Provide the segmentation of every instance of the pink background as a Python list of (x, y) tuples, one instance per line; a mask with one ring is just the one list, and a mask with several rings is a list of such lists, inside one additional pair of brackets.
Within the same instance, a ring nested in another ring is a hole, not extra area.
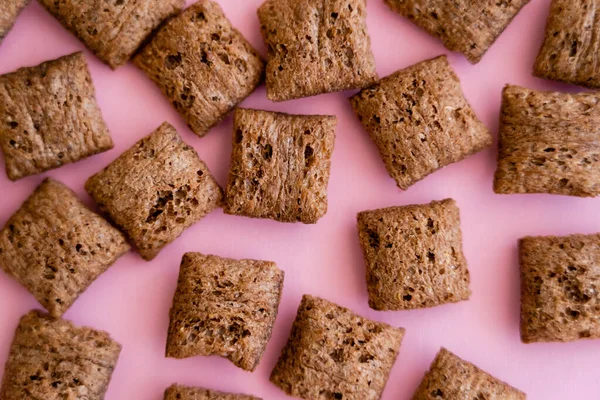
[[(165, 388), (173, 382), (257, 395), (269, 400), (287, 397), (267, 379), (286, 340), (302, 293), (320, 295), (368, 317), (408, 329), (383, 399), (409, 400), (440, 346), (444, 346), (496, 376), (527, 392), (530, 399), (588, 399), (600, 397), (599, 341), (580, 341), (575, 343), (523, 345), (519, 339), (519, 283), (516, 240), (525, 235), (591, 233), (600, 231), (600, 200), (546, 195), (498, 196), (491, 191), (496, 155), (496, 146), (438, 172), (404, 192), (397, 189), (346, 100), (351, 93), (337, 93), (277, 104), (267, 101), (263, 85), (242, 105), (257, 108), (287, 112), (336, 114), (339, 120), (329, 188), (329, 213), (316, 225), (288, 224), (223, 215), (219, 209), (188, 230), (149, 264), (132, 252), (123, 257), (85, 292), (65, 316), (73, 322), (107, 330), (124, 346), (106, 398), (110, 400), (131, 399), (161, 400)], [(286, 273), (283, 297), (272, 338), (259, 368), (253, 373), (243, 372), (222, 358), (198, 357), (182, 360), (164, 358), (169, 306), (174, 293), (181, 256), (189, 250), (229, 257), (274, 260)], [(383, 313), (368, 309), (362, 256), (357, 237), (355, 214), (361, 210), (431, 201), (448, 197), (456, 199), (461, 209), (464, 249), (471, 274), (473, 295), (469, 301), (425, 310)], [(151, 81), (130, 64), (113, 72), (86, 50), (100, 105), (116, 145), (113, 150), (70, 166), (12, 183), (0, 172), (0, 226), (4, 223), (46, 175), (57, 178), (76, 190), (88, 205), (92, 203), (83, 190), (84, 181), (165, 120), (176, 126), (186, 142), (194, 146), (223, 186), (227, 180), (232, 122), (227, 119), (202, 140), (193, 134)], [(478, 115), (497, 137), (501, 89), (507, 82), (550, 91), (578, 89), (531, 77), (531, 69), (541, 42), (550, 0), (531, 0), (478, 65), (472, 66), (459, 54), (450, 54), (450, 61), (461, 79), (464, 92)], [(34, 1), (24, 12), (0, 48), (0, 74), (83, 49), (83, 45)], [(447, 52), (439, 42), (389, 10), (381, 0), (368, 1), (368, 25), (380, 76)], [(19, 316), (40, 305), (19, 285), (0, 272), (0, 365), (4, 364)], [(230, 20), (264, 54), (256, 10), (263, 0), (219, 0)]]

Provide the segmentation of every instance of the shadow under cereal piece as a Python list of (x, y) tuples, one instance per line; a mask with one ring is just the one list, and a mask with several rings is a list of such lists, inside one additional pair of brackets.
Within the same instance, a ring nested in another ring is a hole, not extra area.
[(0, 268), (24, 286), (55, 317), (61, 316), (91, 284), (130, 248), (122, 234), (102, 218), (85, 207), (71, 190), (60, 182), (47, 178), (24, 203), (21, 207), (9, 220), (0, 232)]
[(337, 119), (333, 116), (307, 115), (291, 115), (280, 113), (246, 109), (236, 109), (234, 116), (234, 127), (232, 157), (225, 206), (225, 213), (258, 218), (268, 218), (283, 222), (300, 222), (310, 224), (315, 223), (327, 212), (327, 190), (330, 173), (330, 159), (333, 151)]
[(190, 387), (175, 384), (166, 389), (164, 400), (262, 400), (260, 398), (248, 395), (228, 393), (202, 388)]
[(183, 142), (175, 128), (168, 123), (164, 123), (152, 133), (141, 140), (101, 171), (88, 179), (85, 186), (87, 191), (101, 209), (117, 227), (123, 230), (145, 260), (151, 260), (159, 253), (161, 249), (181, 235), (184, 230), (221, 205), (223, 193), (206, 165), (192, 147)]
[(256, 51), (231, 24), (217, 3), (206, 0), (199, 0), (160, 29), (152, 39), (134, 59), (134, 63), (154, 81), (188, 124), (192, 131), (199, 136), (205, 136), (210, 129), (226, 117), (233, 108), (251, 94), (260, 83), (264, 73), (264, 62)]

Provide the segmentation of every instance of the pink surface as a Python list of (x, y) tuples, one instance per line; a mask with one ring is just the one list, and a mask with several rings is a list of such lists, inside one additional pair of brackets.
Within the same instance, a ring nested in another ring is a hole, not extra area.
[[(339, 121), (329, 189), (329, 212), (317, 225), (309, 226), (227, 216), (217, 210), (194, 226), (149, 264), (131, 251), (95, 282), (64, 316), (76, 322), (109, 331), (124, 347), (106, 398), (110, 400), (131, 399), (161, 400), (165, 388), (173, 382), (257, 395), (267, 399), (285, 399), (285, 395), (267, 379), (287, 338), (301, 295), (307, 293), (321, 296), (353, 309), (365, 316), (408, 329), (383, 399), (409, 400), (440, 346), (444, 346), (527, 393), (529, 399), (590, 399), (600, 397), (599, 341), (526, 345), (519, 341), (519, 284), (516, 240), (525, 235), (585, 233), (600, 232), (600, 199), (584, 199), (546, 195), (494, 196), (491, 187), (496, 155), (495, 147), (436, 173), (402, 193), (386, 172), (375, 148), (353, 114), (346, 99), (351, 93), (337, 93), (277, 104), (268, 101), (262, 86), (243, 104), (250, 107), (289, 112), (337, 114)], [(283, 297), (273, 335), (261, 364), (254, 373), (244, 372), (223, 359), (208, 356), (175, 361), (164, 357), (169, 307), (174, 293), (181, 256), (191, 250), (231, 257), (274, 260), (286, 273)], [(461, 209), (464, 248), (471, 274), (473, 295), (469, 301), (425, 310), (383, 313), (368, 309), (362, 256), (357, 237), (355, 216), (358, 211), (388, 206), (427, 202), (448, 197), (456, 199)], [(92, 203), (83, 190), (84, 181), (165, 120), (174, 124), (187, 142), (195, 147), (222, 185), (226, 185), (232, 124), (230, 117), (204, 138), (195, 137), (149, 79), (130, 64), (113, 72), (86, 50), (100, 105), (116, 145), (114, 150), (45, 174), (61, 180), (77, 191), (88, 205)], [(474, 67), (458, 54), (449, 57), (477, 114), (496, 136), (502, 85), (510, 83), (546, 90), (576, 90), (566, 86), (531, 77), (531, 69), (542, 39), (549, 0), (531, 0), (480, 63)], [(383, 76), (417, 62), (447, 52), (439, 42), (389, 10), (381, 0), (368, 1), (368, 24), (379, 74)], [(30, 4), (0, 47), (0, 74), (85, 48), (36, 3)], [(0, 366), (5, 362), (14, 329), (21, 315), (39, 304), (19, 285), (0, 272)], [(262, 0), (219, 0), (231, 20), (264, 55), (256, 11)], [(0, 226), (44, 178), (36, 175), (12, 184), (0, 171)]]

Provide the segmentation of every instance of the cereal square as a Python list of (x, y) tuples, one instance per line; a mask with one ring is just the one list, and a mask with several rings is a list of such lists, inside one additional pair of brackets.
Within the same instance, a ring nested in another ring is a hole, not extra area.
[(261, 400), (260, 398), (248, 395), (227, 393), (203, 388), (190, 387), (174, 384), (165, 391), (164, 400)]
[(40, 0), (40, 4), (46, 8), (63, 26), (77, 36), (100, 59), (114, 69), (126, 63), (151, 33), (155, 29), (165, 20), (179, 13), (185, 4), (185, 0), (142, 0), (91, 1), (71, 0)]
[(497, 379), (470, 363), (461, 359), (443, 347), (438, 353), (429, 370), (426, 374), (412, 400), (437, 400), (441, 399), (464, 400), (477, 400), (481, 399), (500, 400), (526, 400), (526, 394)]
[(159, 128), (141, 140), (101, 171), (88, 179), (85, 186), (87, 191), (113, 223), (124, 231), (144, 259), (151, 260), (159, 253), (161, 249), (181, 235), (183, 231), (220, 205), (222, 200), (222, 190), (194, 149), (183, 141), (173, 126), (164, 122)]
[(527, 237), (520, 240), (519, 245), (521, 272), (521, 337), (523, 342), (564, 342), (587, 338), (600, 338), (600, 272), (598, 268), (600, 264), (600, 233), (590, 235), (574, 235), (562, 237)]
[(0, 77), (0, 147), (4, 153), (7, 175), (12, 181), (59, 167), (64, 164), (75, 162), (95, 154), (109, 150), (113, 147), (113, 143), (95, 99), (95, 92), (83, 53), (79, 52), (32, 67), (26, 67)]
[(428, 175), (452, 163), (457, 162), (491, 145), (492, 139), (487, 129), (477, 118), (474, 112), (462, 93), (459, 80), (444, 55), (434, 59), (428, 60), (399, 71), (385, 78), (354, 96), (350, 100), (355, 112), (376, 145), (389, 173), (401, 189), (405, 190)]
[(425, 30), (431, 35), (442, 40), (443, 44), (451, 51), (462, 53), (473, 64), (478, 63), (487, 51), (529, 0), (494, 1), (486, 0), (385, 0), (392, 10), (409, 19), (416, 25)]
[(594, 197), (600, 194), (600, 130), (597, 126), (597, 121), (600, 116), (600, 96), (596, 93), (571, 94), (551, 92), (539, 92), (516, 86), (509, 85), (504, 88), (500, 123), (498, 167), (495, 176), (494, 191), (499, 194), (532, 193), (547, 193), (586, 197)]
[(282, 101), (349, 89), (359, 89), (369, 85), (378, 79), (366, 24), (366, 0), (267, 0), (258, 10), (263, 38), (268, 50), (268, 58), (266, 73), (267, 97), (273, 101)]
[(252, 93), (262, 80), (264, 72), (264, 62), (256, 51), (232, 25), (216, 2), (205, 0), (200, 0), (165, 25), (134, 59), (135, 64), (155, 82), (195, 133), (202, 137), (223, 119), (241, 102)]
[(9, 32), (13, 26), (17, 18), (24, 8), (29, 4), (30, 0), (5, 0), (0, 3), (0, 44)]
[(24, 203), (21, 207), (8, 221), (0, 233), (0, 267), (36, 297), (40, 304), (56, 317), (61, 316), (91, 284), (115, 262), (118, 258), (129, 250), (129, 246), (121, 233), (102, 218), (88, 209), (82, 204), (73, 191), (58, 181), (46, 179)]
[(121, 350), (121, 345), (112, 339), (108, 333), (87, 327), (78, 327), (66, 320), (56, 319), (38, 311), (32, 311), (21, 318), (11, 346), (0, 391), (0, 399), (7, 400), (40, 399), (47, 400), (79, 399), (94, 400), (103, 400)]
[(600, 64), (597, 56), (600, 39), (596, 33), (595, 23), (598, 4), (591, 0), (579, 0), (575, 1), (559, 0), (553, 0), (550, 7), (550, 13), (547, 21), (545, 37), (534, 67), (534, 75), (544, 78), (592, 88), (600, 88)]
[(224, 212), (258, 218), (268, 218), (283, 222), (301, 222), (309, 224), (315, 223), (327, 212), (327, 189), (330, 173), (330, 160), (333, 150), (337, 120), (335, 116), (305, 115), (295, 115), (247, 109), (236, 109), (234, 116), (234, 128), (232, 158)]
[(404, 332), (404, 328), (395, 328), (383, 323), (369, 320), (331, 302), (315, 297), (305, 295), (302, 300), (287, 343), (269, 379), (288, 395), (309, 400), (334, 399), (357, 400), (380, 400), (392, 367), (397, 357)]
[(459, 211), (455, 201), (451, 199), (420, 205), (409, 205), (362, 212), (358, 214), (358, 223), (359, 235), (367, 270), (366, 276), (370, 307), (376, 310), (399, 310), (431, 307), (469, 299), (471, 292), (469, 288), (470, 279), (466, 261), (462, 251), (462, 240)]
[(284, 274), (273, 262), (252, 260), (236, 260), (197, 253), (186, 253), (183, 258), (180, 269), (178, 284), (170, 314), (170, 322), (166, 353), (167, 357), (184, 358), (201, 355), (205, 356), (216, 355), (227, 358), (235, 365), (245, 370), (252, 371), (257, 367), (269, 340), (277, 314), (283, 285)]

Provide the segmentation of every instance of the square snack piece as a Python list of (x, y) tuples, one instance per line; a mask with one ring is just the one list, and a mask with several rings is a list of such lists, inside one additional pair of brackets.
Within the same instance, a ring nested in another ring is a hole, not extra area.
[(260, 398), (248, 395), (227, 393), (202, 388), (182, 386), (184, 385), (172, 384), (165, 392), (164, 400), (261, 400)]
[(269, 379), (288, 395), (309, 400), (333, 399), (356, 400), (376, 400), (380, 399), (393, 365), (397, 357), (405, 330), (364, 318), (343, 307), (322, 299), (305, 295), (302, 300), (287, 343)]
[(197, 253), (186, 253), (182, 260), (177, 288), (170, 313), (170, 322), (166, 352), (167, 357), (184, 358), (200, 355), (206, 356), (215, 355), (228, 358), (234, 365), (248, 371), (253, 371), (257, 366), (269, 341), (278, 310), (284, 278), (284, 274), (273, 262), (250, 260), (235, 260)]
[(587, 338), (600, 338), (600, 233), (590, 235), (575, 235), (563, 237), (526, 237), (519, 241), (521, 273), (521, 337), (523, 342), (564, 342)]
[(173, 126), (165, 122), (151, 134), (141, 140), (101, 171), (88, 179), (85, 186), (87, 191), (113, 223), (124, 231), (145, 260), (151, 260), (159, 253), (161, 249), (181, 235), (184, 230), (221, 205), (223, 195), (222, 190), (194, 149), (183, 141)]
[(0, 268), (24, 286), (55, 317), (61, 316), (91, 284), (130, 248), (122, 234), (102, 218), (85, 207), (79, 200), (73, 191), (61, 183), (47, 178), (24, 203), (21, 207), (8, 221), (0, 233)]
[(280, 113), (246, 109), (236, 109), (234, 116), (234, 127), (233, 146), (225, 209), (225, 213), (260, 218), (269, 218), (283, 222), (292, 222), (315, 223), (327, 212), (327, 189), (330, 173), (330, 160), (333, 150), (337, 120), (335, 116), (303, 115), (291, 115)]
[(0, 2), (0, 43), (1, 43), (13, 26), (18, 16), (21, 12), (28, 4), (31, 0), (4, 0)]
[(498, 165), (495, 176), (494, 191), (500, 194), (529, 193), (547, 193), (586, 197), (593, 197), (600, 194), (600, 129), (597, 124), (600, 119), (600, 96), (596, 93), (571, 94), (550, 92), (539, 92), (511, 85), (504, 87), (500, 125)]
[(273, 101), (283, 101), (325, 93), (366, 87), (378, 79), (366, 24), (366, 0), (267, 0), (258, 10), (263, 38), (268, 50), (268, 61), (266, 69), (267, 97)]
[(178, 16), (167, 23), (141, 51), (134, 59), (135, 64), (147, 74), (158, 86), (195, 133), (203, 137), (209, 130), (227, 116), (230, 111), (252, 93), (262, 80), (264, 72), (264, 62), (256, 51), (232, 25), (216, 2), (205, 0), (199, 0)]
[(38, 311), (32, 311), (22, 317), (16, 331), (9, 354), (0, 391), (0, 399), (5, 400), (17, 400), (32, 399), (55, 400), (72, 399), (103, 400), (121, 350), (121, 345), (112, 339), (108, 333), (87, 327), (78, 327), (66, 320), (52, 318)]
[(409, 205), (362, 212), (358, 214), (358, 223), (359, 235), (367, 270), (366, 276), (370, 307), (376, 310), (399, 310), (431, 307), (468, 299), (471, 293), (469, 286), (470, 278), (466, 260), (463, 254), (459, 210), (454, 200), (448, 199), (421, 205)]
[(498, 400), (526, 400), (526, 394), (497, 379), (470, 363), (461, 359), (443, 347), (438, 353), (430, 368), (413, 397), (413, 400), (439, 400), (443, 399), (458, 400), (477, 400), (481, 399)]
[(597, 10), (598, 4), (596, 0), (553, 0), (551, 4), (544, 41), (536, 60), (534, 68), (534, 75), (543, 78), (574, 84), (591, 88), (600, 88), (600, 67), (598, 57), (598, 49), (600, 38), (596, 32), (597, 16)]
[(10, 180), (15, 180), (77, 161), (112, 148), (113, 143), (103, 119), (95, 98), (95, 92), (83, 53), (79, 52), (50, 61), (45, 62), (37, 66), (23, 68), (0, 77), (0, 146), (5, 155), (6, 171)]
[(391, 9), (409, 19), (418, 26), (424, 29), (431, 35), (440, 39), (449, 50), (464, 54), (471, 63), (478, 63), (486, 52), (529, 0), (514, 0), (508, 1), (486, 0), (385, 0)]
[(403, 190), (441, 168), (465, 158), (491, 145), (492, 139), (487, 129), (477, 118), (474, 112), (462, 93), (459, 80), (444, 55), (412, 66), (394, 73), (350, 98), (354, 111), (377, 146), (389, 173)]
[(179, 13), (185, 4), (185, 0), (140, 0), (92, 1), (70, 0), (40, 0), (41, 4), (55, 17), (60, 21), (63, 26), (74, 34), (104, 62), (114, 69), (126, 63), (149, 35), (165, 20)]

